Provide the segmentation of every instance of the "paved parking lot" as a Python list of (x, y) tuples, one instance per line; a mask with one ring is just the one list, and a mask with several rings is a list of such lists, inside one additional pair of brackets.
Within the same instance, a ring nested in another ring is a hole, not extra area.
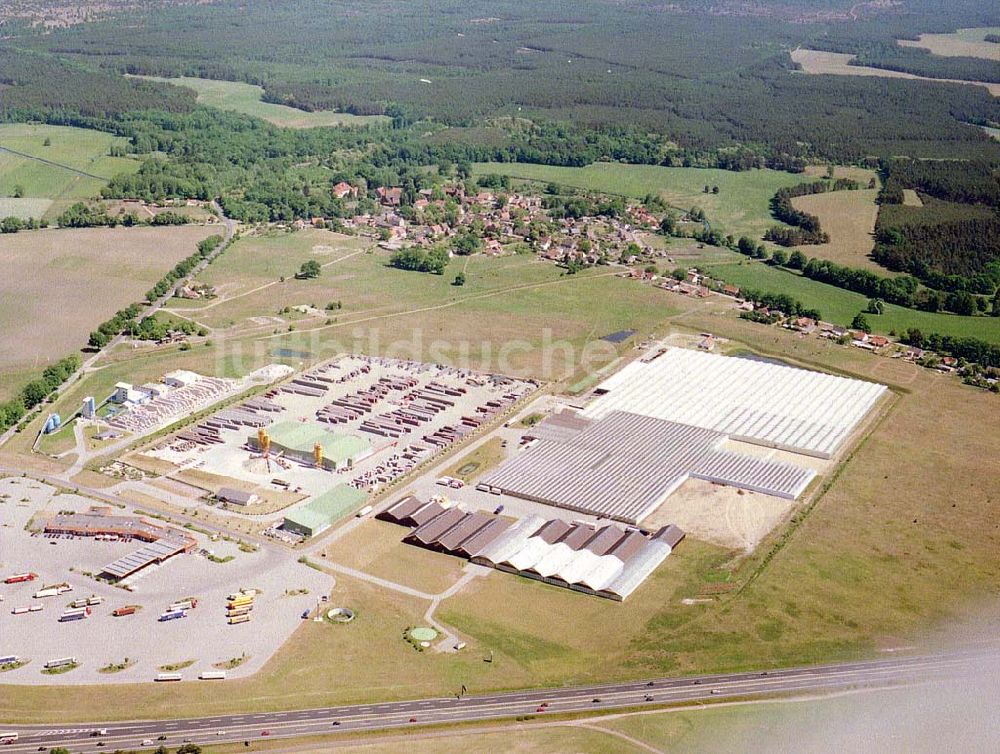
[[(332, 578), (296, 562), (296, 555), (276, 547), (265, 547), (253, 553), (240, 552), (236, 544), (209, 539), (192, 531), (201, 548), (213, 551), (217, 557), (234, 556), (233, 560), (217, 564), (198, 554), (180, 555), (159, 566), (153, 566), (130, 580), (132, 591), (97, 581), (89, 575), (110, 561), (137, 548), (137, 542), (101, 542), (88, 538), (49, 538), (29, 533), (25, 528), (32, 516), (67, 510), (82, 512), (95, 502), (74, 494), (59, 494), (50, 486), (25, 478), (0, 478), (0, 529), (0, 581), (15, 573), (30, 571), (39, 574), (35, 581), (9, 585), (0, 583), (0, 655), (16, 655), (32, 660), (27, 666), (0, 674), (3, 683), (48, 684), (150, 682), (165, 664), (196, 661), (180, 673), (189, 680), (220, 662), (245, 655), (250, 659), (228, 673), (230, 677), (247, 676), (260, 668), (302, 622), (300, 615), (332, 587)], [(225, 614), (225, 596), (243, 587), (261, 590), (248, 624), (229, 626)], [(57, 620), (71, 601), (92, 595), (105, 598), (85, 620), (61, 623)], [(161, 623), (156, 619), (171, 602), (195, 596), (200, 602), (185, 618)], [(75, 655), (81, 667), (58, 676), (40, 673), (46, 661)], [(57, 597), (35, 599), (31, 597), (43, 584), (69, 582), (74, 590)], [(99, 668), (123, 661), (126, 656), (136, 664), (119, 673), (101, 674)], [(131, 603), (144, 607), (132, 616), (113, 618), (111, 610)], [(15, 607), (44, 603), (43, 611), (21, 615), (11, 614)], [(286, 591), (309, 590), (306, 594), (286, 595)]]

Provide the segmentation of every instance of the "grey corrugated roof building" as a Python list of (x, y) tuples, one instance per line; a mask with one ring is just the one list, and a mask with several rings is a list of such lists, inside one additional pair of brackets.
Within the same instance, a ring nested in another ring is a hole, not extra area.
[(603, 419), (581, 423), (575, 432), (561, 422), (557, 432), (542, 432), (540, 438), (486, 478), (483, 483), (514, 496), (636, 525), (659, 507), (665, 499), (687, 479), (693, 477), (792, 499), (803, 492), (815, 473), (812, 469), (718, 449), (727, 436), (715, 431), (627, 412), (613, 412)]

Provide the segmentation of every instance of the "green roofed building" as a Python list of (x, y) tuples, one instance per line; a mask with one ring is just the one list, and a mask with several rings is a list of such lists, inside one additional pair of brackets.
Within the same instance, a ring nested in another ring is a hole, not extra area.
[(346, 484), (340, 484), (319, 496), (306, 505), (290, 512), (284, 518), (283, 529), (307, 537), (315, 536), (331, 526), (336, 521), (348, 515), (367, 498), (367, 493), (363, 491)]
[[(363, 459), (373, 453), (370, 441), (358, 436), (327, 431), (321, 424), (314, 422), (281, 421), (267, 428), (271, 441), (271, 455), (280, 454), (307, 464), (312, 464), (314, 460), (314, 449), (317, 444), (323, 449), (323, 467), (333, 470), (351, 467), (354, 463)], [(256, 432), (247, 439), (252, 447), (259, 449), (259, 444)]]

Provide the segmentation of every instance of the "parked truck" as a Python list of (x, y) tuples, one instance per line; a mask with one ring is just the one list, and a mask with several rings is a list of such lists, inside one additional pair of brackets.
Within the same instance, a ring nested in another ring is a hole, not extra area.
[(44, 667), (46, 669), (50, 669), (62, 667), (69, 665), (75, 665), (77, 661), (76, 657), (66, 657), (46, 662)]
[(58, 618), (59, 622), (66, 622), (86, 619), (90, 614), (90, 609), (85, 607), (81, 608), (67, 610)]
[(34, 595), (35, 598), (41, 598), (45, 597), (56, 596), (72, 590), (72, 586), (69, 584), (64, 582), (59, 584), (45, 585), (40, 588)]
[(98, 605), (103, 603), (103, 597), (92, 595), (90, 597), (77, 599), (72, 602), (70, 606), (73, 608), (77, 608)]
[(228, 624), (233, 625), (249, 622), (252, 617), (248, 614), (244, 614), (242, 615), (232, 616), (228, 618)]
[(158, 621), (163, 622), (183, 618), (187, 615), (187, 610), (174, 610), (165, 612), (159, 616)]
[(135, 614), (137, 610), (137, 606), (133, 605), (126, 606), (115, 609), (111, 614), (115, 617), (121, 617)]
[(212, 671), (203, 671), (199, 676), (200, 680), (226, 680), (226, 671), (220, 670), (214, 670)]
[(232, 617), (249, 614), (252, 611), (253, 607), (252, 605), (245, 605), (240, 607), (227, 610), (227, 617)]
[(12, 584), (32, 581), (37, 578), (37, 574), (30, 572), (26, 572), (24, 573), (15, 574), (3, 580), (5, 584)]
[(196, 608), (198, 604), (198, 600), (195, 598), (190, 598), (185, 600), (175, 602), (168, 606), (167, 611), (179, 610), (186, 610)]

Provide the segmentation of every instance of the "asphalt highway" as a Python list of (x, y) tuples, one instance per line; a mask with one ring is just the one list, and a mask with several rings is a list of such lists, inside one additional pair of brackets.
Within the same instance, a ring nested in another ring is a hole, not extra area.
[[(481, 721), (530, 715), (535, 717), (572, 712), (605, 711), (624, 708), (669, 706), (673, 704), (862, 688), (875, 688), (958, 677), (965, 671), (998, 659), (996, 648), (914, 657), (900, 657), (884, 660), (683, 678), (667, 678), (602, 685), (541, 689), (485, 695), (426, 699), (278, 712), (252, 713), (157, 721), (97, 722), (64, 727), (0, 724), (0, 732), (17, 731), (18, 741), (3, 747), (3, 752), (27, 752), (62, 746), (73, 752), (93, 752), (177, 746), (188, 741), (200, 744), (251, 741), (402, 728), (417, 725)], [(216, 681), (223, 694), (225, 681)], [(104, 728), (107, 735), (93, 735)]]

